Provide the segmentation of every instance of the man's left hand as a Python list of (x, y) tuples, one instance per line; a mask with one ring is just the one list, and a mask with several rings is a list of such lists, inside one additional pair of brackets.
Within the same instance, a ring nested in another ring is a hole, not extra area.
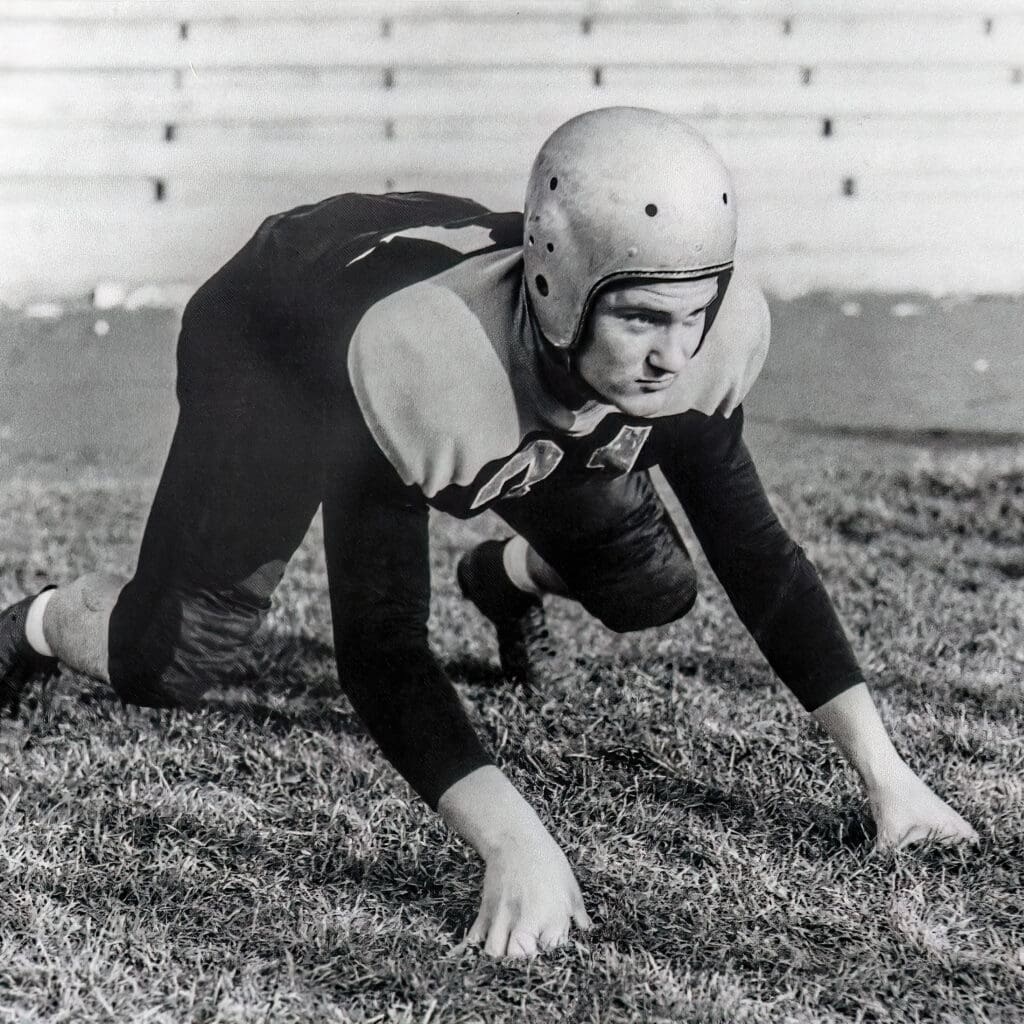
[(907, 764), (895, 749), (865, 684), (861, 683), (843, 691), (813, 712), (813, 717), (829, 734), (862, 778), (877, 830), (876, 849), (898, 849), (926, 839), (943, 842), (978, 841), (978, 835), (968, 822), (941, 799)]
[(899, 760), (884, 780), (868, 788), (867, 793), (876, 828), (876, 850), (899, 850), (918, 841), (931, 840), (946, 843), (964, 842), (977, 843), (979, 839), (978, 833), (966, 820), (943, 800), (903, 762)]

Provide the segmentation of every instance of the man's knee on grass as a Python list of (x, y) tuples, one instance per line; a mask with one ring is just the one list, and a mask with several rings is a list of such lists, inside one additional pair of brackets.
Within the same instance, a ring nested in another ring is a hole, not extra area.
[(690, 559), (683, 550), (662, 564), (641, 566), (612, 585), (585, 591), (576, 595), (581, 604), (608, 628), (618, 633), (635, 632), (667, 624), (683, 617), (692, 609), (697, 597), (697, 577)]
[(257, 593), (247, 583), (219, 589), (182, 590), (166, 589), (146, 603), (141, 615), (129, 586), (125, 588), (111, 617), (109, 649), (110, 683), (124, 701), (141, 706), (194, 708), (212, 685), (238, 676), (245, 666), (255, 636), (270, 605), (270, 589), (262, 588)]
[(57, 589), (46, 606), (42, 622), (43, 634), (48, 645), (61, 662), (74, 670), (108, 682), (108, 632), (110, 615), (126, 582), (125, 577), (107, 573), (95, 573), (86, 575)]

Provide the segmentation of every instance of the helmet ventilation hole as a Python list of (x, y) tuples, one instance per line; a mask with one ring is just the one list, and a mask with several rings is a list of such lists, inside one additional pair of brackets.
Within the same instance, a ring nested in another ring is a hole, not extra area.
[(546, 248), (549, 253), (553, 253), (555, 248), (553, 243), (549, 242), (546, 244)]
[(645, 208), (645, 212), (649, 217), (653, 217), (657, 215), (658, 209), (656, 205), (652, 203), (648, 203)]
[(537, 289), (541, 296), (546, 297), (549, 293), (549, 287), (546, 279), (543, 275), (538, 274), (535, 279)]
[(557, 188), (558, 184), (558, 178), (553, 176), (550, 180), (549, 185), (550, 189), (553, 191)]
[(728, 194), (724, 192), (723, 191), (722, 198), (723, 204), (728, 204)]
[(534, 236), (531, 234), (528, 239), (529, 245), (532, 246), (535, 244)]

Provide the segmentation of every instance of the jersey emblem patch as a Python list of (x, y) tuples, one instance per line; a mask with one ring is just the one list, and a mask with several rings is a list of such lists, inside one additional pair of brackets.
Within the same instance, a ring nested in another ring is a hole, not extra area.
[(614, 472), (625, 473), (631, 471), (652, 430), (651, 426), (639, 426), (627, 425), (622, 427), (616, 436), (610, 442), (594, 451), (587, 462), (587, 468), (610, 470)]
[(560, 463), (564, 454), (561, 448), (551, 440), (542, 439), (533, 442), (506, 462), (496, 474), (479, 491), (470, 507), (475, 509), (499, 496), (504, 486), (525, 471), (525, 475), (521, 482), (507, 491), (505, 497), (517, 498), (525, 496), (534, 485), (551, 475)]

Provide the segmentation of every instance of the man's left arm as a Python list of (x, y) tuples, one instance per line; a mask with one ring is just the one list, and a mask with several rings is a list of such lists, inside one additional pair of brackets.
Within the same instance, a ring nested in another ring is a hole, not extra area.
[(739, 406), (730, 418), (708, 417), (697, 431), (680, 431), (660, 464), (663, 472), (678, 497), (710, 563), (740, 617), (776, 673), (837, 744), (864, 782), (877, 828), (878, 845), (896, 848), (929, 836), (945, 839), (977, 839), (976, 832), (910, 769), (895, 750), (864, 681), (864, 677), (831, 600), (814, 566), (781, 524), (770, 503), (742, 437), (743, 409)]
[(680, 430), (660, 467), (681, 503), (711, 565), (741, 619), (775, 671), (808, 712), (814, 710), (865, 679), (821, 579), (801, 548), (783, 527), (769, 501), (742, 436), (743, 410), (741, 405), (728, 420), (720, 416), (706, 417), (698, 429)]

